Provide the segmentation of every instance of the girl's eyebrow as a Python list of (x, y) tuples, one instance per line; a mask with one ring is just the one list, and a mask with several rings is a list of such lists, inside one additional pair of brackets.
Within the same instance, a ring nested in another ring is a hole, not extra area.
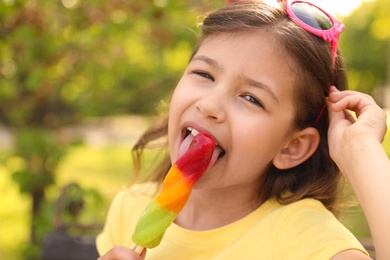
[[(255, 80), (243, 75), (241, 75), (241, 80), (247, 84), (249, 85), (263, 90), (270, 94), (270, 95), (279, 105), (279, 101), (276, 94), (272, 91), (270, 87), (263, 83)], [(211, 58), (204, 55), (197, 55), (192, 58), (192, 61), (202, 61), (217, 69), (217, 70), (222, 72), (223, 71), (222, 67), (218, 64), (218, 62)]]
[(273, 99), (279, 104), (279, 101), (276, 94), (272, 90), (272, 89), (265, 84), (261, 82), (255, 80), (245, 76), (242, 76), (241, 79), (247, 84), (254, 87), (259, 88), (265, 91), (269, 94), (270, 94)]
[(202, 55), (197, 55), (192, 58), (192, 61), (202, 61), (217, 69), (219, 71), (223, 71), (223, 70), (219, 65), (217, 62), (217, 61), (214, 60), (209, 57)]

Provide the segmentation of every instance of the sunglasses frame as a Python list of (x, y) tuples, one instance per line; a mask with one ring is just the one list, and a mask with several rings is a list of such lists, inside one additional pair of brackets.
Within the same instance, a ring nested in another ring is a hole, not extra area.
[[(308, 32), (323, 38), (323, 40), (327, 41), (331, 43), (332, 60), (333, 67), (337, 56), (338, 41), (340, 34), (344, 31), (345, 27), (342, 23), (334, 18), (334, 17), (324, 10), (316, 5), (308, 1), (300, 0), (286, 0), (286, 10), (290, 18), (301, 27)], [(304, 22), (293, 12), (292, 7), (296, 3), (302, 3), (310, 5), (318, 9), (329, 18), (332, 23), (333, 27), (327, 30), (322, 30), (312, 27)]]

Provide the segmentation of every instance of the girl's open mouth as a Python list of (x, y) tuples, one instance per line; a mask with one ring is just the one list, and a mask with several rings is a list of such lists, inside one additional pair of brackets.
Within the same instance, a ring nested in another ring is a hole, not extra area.
[[(188, 127), (182, 131), (182, 138), (183, 140), (179, 148), (179, 158), (187, 151), (189, 147), (191, 142), (196, 135), (199, 134), (199, 131), (191, 127)], [(213, 155), (210, 165), (210, 168), (215, 162), (215, 161), (223, 157), (226, 153), (224, 149), (217, 143), (216, 144)]]

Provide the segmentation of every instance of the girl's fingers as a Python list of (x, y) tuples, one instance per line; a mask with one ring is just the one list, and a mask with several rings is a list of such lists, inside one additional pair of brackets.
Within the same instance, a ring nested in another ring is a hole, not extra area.
[(350, 112), (345, 109), (339, 109), (341, 110), (335, 109), (333, 107), (334, 103), (333, 103), (328, 100), (327, 99), (328, 112), (330, 120), (330, 124), (332, 125), (334, 123), (339, 122), (342, 120), (346, 120), (352, 123), (356, 121), (355, 119)]
[(337, 87), (331, 86), (330, 88), (329, 97), (333, 103), (345, 97), (352, 96), (357, 96), (360, 98), (362, 98), (373, 101), (373, 98), (369, 95), (359, 92), (351, 90), (345, 90), (341, 91), (336, 88)]
[(329, 99), (331, 103), (331, 109), (338, 111), (347, 110), (351, 110), (357, 113), (358, 115), (367, 108), (367, 106), (373, 105), (375, 104), (374, 100), (370, 97), (369, 96), (356, 94), (355, 92), (343, 93), (345, 92), (334, 92), (329, 95)]
[[(339, 91), (335, 88), (332, 87), (328, 99), (328, 106), (329, 110), (338, 111), (342, 111), (349, 110), (355, 112), (358, 119), (368, 118), (372, 119), (378, 113), (383, 112), (383, 110), (377, 105), (372, 97), (368, 95), (353, 91)], [(348, 120), (353, 122), (351, 116), (347, 116)], [(364, 117), (360, 118), (361, 114)]]
[(344, 113), (345, 119), (352, 123), (356, 122), (355, 116), (354, 118), (353, 116), (349, 111), (345, 110), (343, 111)]
[(129, 248), (122, 246), (115, 246), (104, 255), (98, 258), (98, 260), (127, 260), (144, 259), (146, 254), (146, 249), (142, 251), (141, 255), (139, 255), (133, 250)]
[[(329, 95), (327, 99), (328, 109), (331, 122), (331, 126), (337, 124), (341, 127), (345, 127), (349, 125), (341, 122), (344, 120), (348, 120), (350, 125), (356, 123), (359, 125), (354, 127), (354, 132), (373, 134), (380, 140), (383, 140), (383, 137), (386, 131), (386, 115), (383, 110), (379, 107), (371, 96), (354, 91), (338, 91), (335, 87), (331, 87)], [(350, 110), (356, 114), (356, 119), (351, 115)], [(342, 111), (344, 115), (341, 115)]]

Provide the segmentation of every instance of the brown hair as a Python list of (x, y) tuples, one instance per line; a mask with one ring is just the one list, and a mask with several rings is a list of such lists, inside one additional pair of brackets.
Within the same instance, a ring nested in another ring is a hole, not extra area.
[[(276, 39), (284, 55), (290, 57), (294, 64), (289, 64), (291, 68), (298, 75), (294, 86), (296, 90), (294, 98), (297, 112), (294, 124), (297, 129), (313, 126), (319, 131), (321, 139), (318, 149), (308, 160), (296, 167), (286, 170), (280, 170), (273, 166), (265, 174), (262, 184), (259, 188), (259, 195), (261, 200), (276, 199), (279, 203), (286, 204), (305, 198), (314, 198), (320, 200), (330, 211), (337, 213), (337, 199), (343, 183), (342, 177), (337, 167), (329, 156), (327, 133), (329, 123), (326, 110), (317, 123), (313, 123), (324, 106), (324, 101), (331, 85), (335, 85), (341, 90), (346, 89), (347, 81), (341, 58), (337, 57), (335, 65), (332, 66), (331, 50), (330, 44), (322, 39), (307, 32), (295, 23), (288, 17), (283, 2), (277, 5), (259, 1), (241, 1), (243, 2), (232, 3), (206, 16), (200, 26), (202, 32), (198, 47), (209, 37), (223, 33), (236, 33), (247, 31), (255, 33), (261, 30), (265, 31)], [(152, 140), (150, 133), (158, 131), (163, 134), (167, 135), (167, 120), (164, 120), (164, 125), (154, 126), (145, 133), (135, 147), (133, 151), (139, 155), (141, 150)], [(163, 167), (154, 172), (154, 180), (162, 180), (170, 166), (169, 157), (167, 157)], [(199, 47), (194, 50), (195, 54)]]

